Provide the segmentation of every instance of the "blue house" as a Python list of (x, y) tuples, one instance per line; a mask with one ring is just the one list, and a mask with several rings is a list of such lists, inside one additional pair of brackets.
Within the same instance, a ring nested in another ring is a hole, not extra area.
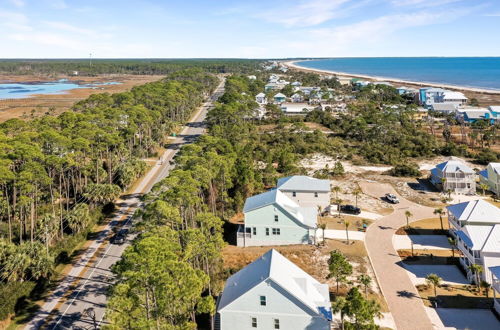
[(243, 211), (244, 215), (244, 225), (240, 226), (237, 233), (237, 246), (260, 246), (281, 245), (304, 244), (311, 244), (315, 243), (317, 224), (317, 207), (302, 207), (278, 189), (274, 189), (252, 197), (246, 200)]

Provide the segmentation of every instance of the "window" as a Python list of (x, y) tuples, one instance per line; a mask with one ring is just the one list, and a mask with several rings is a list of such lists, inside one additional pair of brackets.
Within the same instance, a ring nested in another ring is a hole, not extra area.
[(278, 215), (274, 215), (274, 221), (277, 222), (278, 220)]
[(317, 199), (318, 195), (318, 192), (315, 192), (314, 194), (314, 198), (315, 196)]
[(265, 232), (266, 236), (269, 236), (269, 228), (265, 228)]
[(253, 328), (257, 328), (257, 318), (252, 317), (251, 320), (251, 324)]
[(280, 235), (280, 228), (272, 228), (272, 234), (275, 235)]
[(266, 296), (260, 296), (260, 305), (262, 306), (266, 306)]
[(292, 192), (292, 196), (295, 197), (296, 197), (296, 192), (294, 192), (296, 191)]
[(253, 227), (252, 229), (253, 235), (256, 235), (257, 234), (256, 229), (256, 227)]
[(280, 329), (280, 326), (279, 319), (274, 319), (274, 329)]

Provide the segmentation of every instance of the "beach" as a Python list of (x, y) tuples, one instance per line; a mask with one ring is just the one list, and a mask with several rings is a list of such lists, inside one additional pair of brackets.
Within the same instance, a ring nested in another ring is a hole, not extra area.
[[(404, 86), (408, 87), (419, 88), (426, 86), (442, 88), (463, 92), (469, 99), (476, 98), (481, 106), (497, 105), (500, 104), (500, 91), (480, 88), (443, 84), (422, 82), (398, 79), (387, 77), (374, 76), (333, 71), (308, 68), (300, 66), (295, 63), (299, 61), (284, 61), (283, 64), (292, 69), (307, 72), (312, 72), (320, 74), (334, 75), (340, 78), (358, 78), (365, 79), (369, 81), (382, 81), (394, 84), (394, 87)], [(305, 60), (299, 60), (302, 62)]]

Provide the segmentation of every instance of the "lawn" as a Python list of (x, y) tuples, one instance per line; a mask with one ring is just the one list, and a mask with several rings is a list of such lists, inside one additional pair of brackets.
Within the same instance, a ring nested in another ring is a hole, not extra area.
[[(438, 307), (445, 308), (462, 308), (466, 309), (471, 308), (490, 308), (493, 306), (492, 291), (491, 289), (489, 293), (489, 298), (486, 298), (483, 290), (480, 294), (473, 285), (442, 285), (437, 288), (437, 299)], [(421, 298), (426, 306), (432, 307), (432, 302), (435, 300), (433, 287), (425, 285), (418, 285), (417, 289)]]

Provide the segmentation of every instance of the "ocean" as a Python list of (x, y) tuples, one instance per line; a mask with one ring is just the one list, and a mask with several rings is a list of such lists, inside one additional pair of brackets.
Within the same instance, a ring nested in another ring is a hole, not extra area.
[(299, 61), (294, 64), (307, 68), (339, 72), (404, 80), (426, 83), (443, 84), (494, 90), (500, 90), (500, 57), (417, 57), (415, 58), (336, 58), (305, 61)]

